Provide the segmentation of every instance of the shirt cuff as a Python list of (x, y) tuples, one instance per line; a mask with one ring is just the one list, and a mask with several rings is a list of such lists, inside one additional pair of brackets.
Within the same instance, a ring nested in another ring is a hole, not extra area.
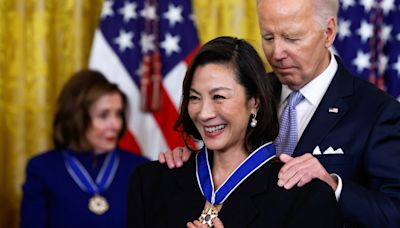
[(338, 175), (334, 173), (333, 173), (329, 175), (336, 177), (338, 181), (336, 190), (335, 191), (335, 196), (337, 201), (339, 201), (340, 195), (341, 195), (342, 187), (342, 180), (339, 175)]

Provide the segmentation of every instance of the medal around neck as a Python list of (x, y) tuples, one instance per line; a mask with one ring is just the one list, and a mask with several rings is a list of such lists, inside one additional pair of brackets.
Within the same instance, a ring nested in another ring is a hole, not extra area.
[(110, 206), (105, 197), (101, 195), (109, 186), (112, 182), (115, 176), (119, 163), (119, 157), (116, 150), (108, 153), (97, 177), (95, 182), (93, 180), (87, 171), (84, 167), (74, 156), (70, 150), (68, 150), (64, 153), (65, 157), (65, 164), (68, 172), (74, 181), (83, 191), (91, 194), (92, 196), (89, 200), (88, 205), (88, 209), (95, 214), (100, 215), (104, 214), (108, 211)]
[(202, 224), (206, 224), (208, 228), (209, 227), (213, 227), (213, 220), (218, 217), (218, 210), (214, 207), (210, 207), (202, 211), (202, 213), (199, 218), (200, 223)]
[[(221, 205), (238, 186), (254, 172), (270, 160), (275, 157), (276, 152), (273, 144), (270, 142), (261, 146), (250, 154), (231, 174), (223, 184), (214, 192), (214, 186), (212, 178), (210, 165), (208, 159), (208, 153), (207, 148), (204, 147), (196, 156), (196, 173), (198, 184), (203, 195), (210, 204), (215, 205)], [(200, 214), (199, 221), (203, 224), (205, 224), (209, 227), (213, 227), (213, 221), (218, 215), (218, 211), (215, 206), (204, 209), (201, 215)]]
[(103, 197), (99, 195), (95, 195), (89, 199), (89, 201), (88, 206), (89, 210), (98, 215), (101, 215), (105, 213), (109, 209), (109, 205), (106, 199)]

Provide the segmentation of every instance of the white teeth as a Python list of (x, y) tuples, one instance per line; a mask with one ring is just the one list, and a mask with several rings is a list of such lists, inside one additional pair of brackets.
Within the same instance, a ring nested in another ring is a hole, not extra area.
[(225, 128), (226, 125), (216, 125), (218, 126), (210, 127), (205, 127), (205, 131), (208, 132), (214, 132), (222, 129)]

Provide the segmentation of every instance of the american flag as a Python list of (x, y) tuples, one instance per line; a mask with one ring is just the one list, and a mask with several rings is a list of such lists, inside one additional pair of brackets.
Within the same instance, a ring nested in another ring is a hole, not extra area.
[(151, 159), (156, 159), (160, 152), (183, 144), (182, 137), (179, 133), (173, 131), (173, 125), (178, 115), (178, 110), (180, 102), (182, 82), (189, 61), (199, 46), (199, 41), (195, 27), (194, 18), (190, 0), (106, 0), (103, 4), (99, 26), (95, 33), (89, 64), (90, 68), (99, 70), (111, 81), (117, 84), (129, 99), (129, 112), (128, 131), (120, 143), (121, 147), (129, 150), (138, 152)]
[(337, 52), (341, 57), (347, 67), (353, 74), (358, 75), (367, 80), (375, 84), (380, 88), (386, 91), (400, 101), (400, 0), (341, 0), (338, 21), (338, 31), (334, 46)]

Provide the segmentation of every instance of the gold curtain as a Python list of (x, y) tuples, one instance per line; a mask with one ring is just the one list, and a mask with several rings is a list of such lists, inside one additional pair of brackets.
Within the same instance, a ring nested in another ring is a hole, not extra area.
[[(50, 135), (54, 111), (55, 100), (63, 84), (74, 71), (87, 67), (88, 58), (93, 36), (101, 9), (102, 0), (0, 0), (0, 227), (18, 227), (19, 219), (19, 209), (21, 194), (21, 186), (24, 180), (24, 171), (27, 160), (33, 155), (52, 147)], [(247, 39), (258, 48), (260, 47), (258, 28), (255, 11), (255, 1), (241, 0), (193, 0), (193, 4), (200, 36), (202, 42), (220, 35), (233, 35)]]
[(265, 62), (268, 70), (270, 70), (269, 66), (262, 52), (261, 45), (261, 37), (260, 35), (256, 12), (256, 0), (193, 0), (194, 12), (196, 16), (199, 33), (201, 41), (203, 42), (222, 35), (228, 35), (246, 39), (248, 41), (255, 47)]
[(32, 155), (50, 148), (52, 146), (50, 136), (55, 99), (63, 84), (71, 73), (86, 66), (94, 30), (97, 24), (99, 12), (101, 8), (101, 0), (0, 0), (0, 151), (0, 227), (18, 227), (19, 206), (26, 162)]

